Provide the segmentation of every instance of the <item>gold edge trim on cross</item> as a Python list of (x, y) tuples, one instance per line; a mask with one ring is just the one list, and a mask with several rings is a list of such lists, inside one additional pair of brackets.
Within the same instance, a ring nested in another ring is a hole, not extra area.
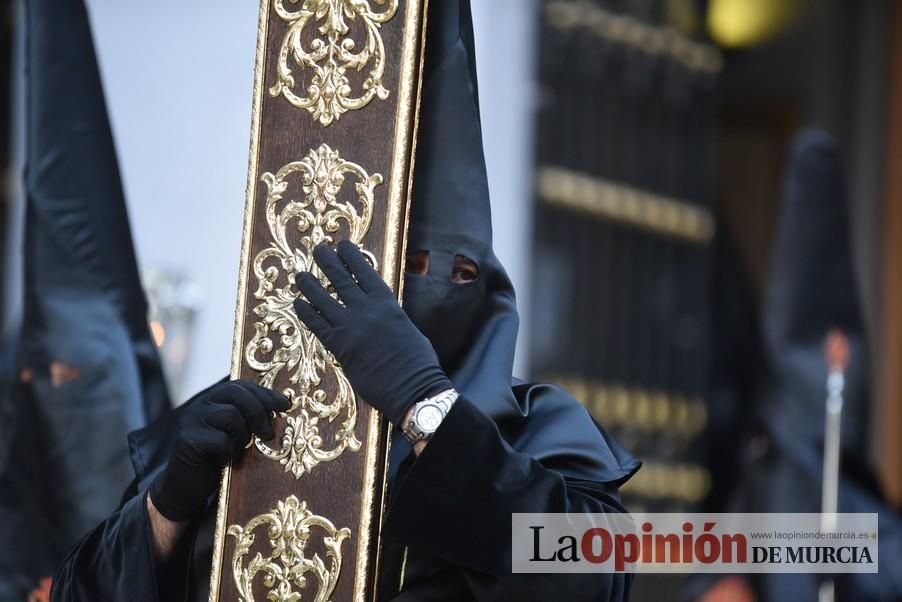
[(366, 448), (365, 452), (364, 483), (358, 527), (358, 542), (355, 572), (354, 599), (363, 602), (367, 600), (367, 569), (370, 552), (370, 524), (375, 488), (380, 433), (381, 415), (376, 411), (371, 409), (368, 423)]
[[(421, 0), (421, 19), (415, 69), (412, 76), (408, 71), (407, 77), (415, 77), (415, 95), (413, 99), (413, 111), (411, 129), (412, 135), (409, 142), (410, 154), (407, 175), (406, 198), (405, 210), (402, 215), (403, 221), (403, 237), (400, 248), (400, 258), (406, 258), (408, 238), (407, 234), (409, 227), (417, 149), (422, 91), (426, 39), (428, 24), (428, 12), (429, 0)], [(400, 274), (398, 280), (398, 301), (403, 303), (404, 281), (403, 274)], [(410, 119), (409, 113), (405, 118)]]
[[(422, 78), (423, 49), (425, 42), (426, 8), (429, 0), (409, 0), (403, 24), (404, 37), (402, 50), (392, 167), (390, 179), (383, 259), (383, 279), (394, 289), (400, 303), (403, 293), (403, 280), (400, 267), (406, 248), (417, 126)], [(374, 595), (377, 588), (382, 541), (381, 535), (384, 512), (391, 427), (382, 428), (382, 416), (373, 410), (371, 416), (366, 455), (364, 499), (361, 515), (354, 593), (355, 602), (367, 602), (367, 590), (371, 587)], [(376, 543), (375, 548), (370, 545), (371, 525), (376, 484), (380, 435), (386, 437), (382, 461), (383, 475), (382, 492), (377, 520)], [(369, 583), (366, 569), (371, 549), (375, 550), (374, 567)], [(409, 149), (410, 161), (406, 158)]]
[(230, 489), (231, 468), (229, 464), (223, 471), (220, 487), (220, 493), (217, 506), (216, 523), (216, 527), (214, 536), (213, 559), (213, 565), (211, 575), (210, 590), (208, 598), (211, 602), (217, 602), (219, 599), (219, 588), (221, 576), (221, 562), (223, 557), (225, 532), (227, 519), (229, 493)]
[[(254, 75), (254, 85), (251, 124), (251, 133), (242, 238), (238, 290), (235, 315), (230, 375), (233, 380), (240, 376), (245, 308), (248, 281), (247, 277), (250, 261), (250, 247), (252, 242), (254, 203), (256, 193), (263, 92), (266, 42), (269, 17), (269, 0), (260, 0), (256, 53)], [(218, 602), (219, 598), (226, 526), (228, 511), (228, 502), (231, 473), (231, 465), (227, 465), (224, 470), (217, 511), (217, 518), (214, 536), (213, 557), (208, 602)]]

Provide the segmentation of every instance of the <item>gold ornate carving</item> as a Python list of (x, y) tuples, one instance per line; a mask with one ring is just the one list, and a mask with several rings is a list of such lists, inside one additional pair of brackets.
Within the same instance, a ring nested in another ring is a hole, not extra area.
[[(251, 265), (258, 285), (253, 297), (260, 301), (253, 309), (255, 334), (246, 345), (245, 356), (248, 366), (259, 373), (261, 385), (273, 388), (277, 377), (283, 370), (290, 371), (289, 386), (281, 391), (293, 401), (277, 450), (257, 438), (254, 445), (265, 457), (278, 461), (298, 479), (318, 464), (336, 459), (347, 449), (358, 451), (361, 444), (356, 435), (357, 409), (355, 394), (335, 358), (300, 321), (294, 312), (293, 303), (298, 294), (293, 281), (296, 274), (305, 271), (313, 273), (326, 287), (330, 285), (312, 258), (313, 247), (323, 242), (333, 243), (333, 235), (345, 228), (348, 239), (359, 245), (369, 229), (373, 211), (375, 187), (383, 182), (380, 174), (369, 175), (361, 166), (343, 160), (337, 152), (324, 144), (300, 161), (289, 163), (275, 173), (264, 173), (261, 178), (268, 190), (265, 203), (266, 222), (271, 236), (270, 244), (258, 252)], [(324, 422), (340, 424), (329, 442), (320, 431)], [(341, 193), (351, 188), (345, 181), (354, 178), (354, 203), (344, 200)], [(297, 199), (288, 197), (290, 185), (303, 194)], [(334, 384), (335, 394), (330, 397), (324, 386), (328, 380)], [(375, 267), (376, 258), (364, 249), (364, 254)]]
[[(309, 583), (308, 575), (312, 574), (318, 584), (313, 602), (328, 602), (340, 575), (342, 560), (341, 543), (352, 534), (348, 528), (337, 529), (328, 519), (313, 514), (307, 507), (306, 502), (301, 502), (293, 495), (283, 501), (279, 501), (276, 508), (252, 519), (245, 526), (233, 525), (228, 528), (228, 535), (237, 538), (232, 560), (233, 577), (241, 602), (254, 602), (253, 586), (255, 578), (262, 573), (264, 587), (268, 588), (267, 599), (291, 602), (299, 602), (303, 599), (301, 591), (306, 590)], [(246, 563), (245, 558), (250, 553), (256, 539), (254, 531), (264, 526), (271, 552), (266, 557), (259, 551)], [(306, 554), (307, 544), (311, 542), (315, 529), (322, 531), (322, 546), (325, 551), (325, 560), (315, 553), (309, 559)]]
[[(277, 82), (269, 89), (272, 96), (282, 95), (294, 106), (307, 110), (324, 126), (328, 126), (349, 110), (358, 110), (368, 105), (375, 96), (384, 101), (390, 93), (382, 84), (386, 65), (385, 50), (380, 30), (382, 24), (393, 18), (398, 8), (398, 0), (374, 0), (375, 4), (384, 6), (384, 10), (377, 12), (372, 9), (370, 0), (288, 0), (291, 4), (303, 3), (299, 9), (292, 10), (285, 8), (285, 0), (272, 0), (277, 15), (289, 25), (280, 50), (277, 65)], [(296, 80), (290, 64), (290, 58), (302, 71), (309, 70), (310, 76), (306, 81), (306, 88), (302, 94), (295, 93)], [(370, 69), (360, 85), (360, 92), (354, 92), (348, 72)], [(305, 38), (313, 31), (319, 33), (305, 45)], [(359, 28), (352, 29), (349, 24), (359, 24)]]

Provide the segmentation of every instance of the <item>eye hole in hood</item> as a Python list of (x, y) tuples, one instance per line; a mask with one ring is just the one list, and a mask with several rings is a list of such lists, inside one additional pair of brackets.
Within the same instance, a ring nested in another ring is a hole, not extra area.
[[(480, 275), (478, 263), (464, 255), (458, 254), (454, 256), (452, 268), (448, 276), (453, 284), (469, 284), (478, 280)], [(424, 276), (430, 273), (430, 252), (426, 250), (409, 251), (406, 257), (405, 274), (413, 276)], [(440, 277), (440, 274), (431, 274), (435, 277)]]

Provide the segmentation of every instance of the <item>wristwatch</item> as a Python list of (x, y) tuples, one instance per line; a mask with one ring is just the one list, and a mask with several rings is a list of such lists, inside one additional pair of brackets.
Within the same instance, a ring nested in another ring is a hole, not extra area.
[(427, 398), (415, 404), (411, 417), (402, 431), (406, 438), (412, 445), (429, 438), (433, 435), (459, 396), (458, 392), (454, 389), (448, 389), (432, 397)]

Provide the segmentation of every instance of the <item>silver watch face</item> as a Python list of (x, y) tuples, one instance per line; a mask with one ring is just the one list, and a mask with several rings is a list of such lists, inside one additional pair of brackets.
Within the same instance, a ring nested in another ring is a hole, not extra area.
[(422, 407), (417, 410), (415, 418), (417, 425), (424, 433), (433, 433), (440, 425), (444, 416), (443, 412), (439, 407), (430, 404)]

